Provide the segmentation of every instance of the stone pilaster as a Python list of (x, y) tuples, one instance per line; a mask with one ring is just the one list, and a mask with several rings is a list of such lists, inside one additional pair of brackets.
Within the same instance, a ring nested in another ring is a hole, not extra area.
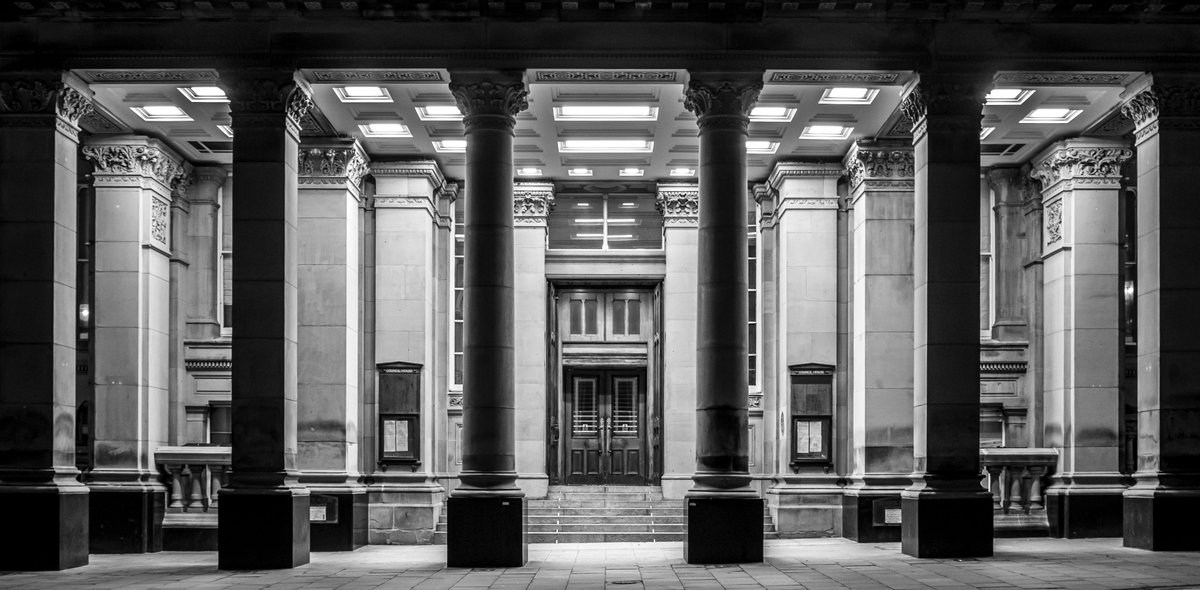
[(1029, 411), (1027, 419), (1028, 444), (1032, 447), (1043, 447), (1045, 438), (1044, 419), (1044, 308), (1043, 301), (1044, 265), (1042, 261), (1042, 240), (1043, 212), (1040, 187), (1029, 175), (1031, 167), (1027, 164), (1020, 168), (1019, 176), (1020, 180), (1019, 189), (1023, 218), (1022, 225), (1021, 253), (1023, 278), (1022, 283), (1024, 306), (1023, 318), (1027, 325), (1028, 350), (1027, 357), (1032, 361), (1028, 365), (1023, 392)]
[[(453, 566), (523, 566), (527, 558), (524, 531), (524, 493), (516, 486), (515, 429), (515, 354), (513, 236), (513, 164), (512, 149), (516, 114), (528, 107), (526, 86), (516, 73), (452, 71), (450, 89), (464, 117), (466, 141), (466, 210), (464, 296), (463, 469), (460, 475), (461, 485), (452, 492), (448, 508), (448, 565)], [(478, 527), (481, 520), (494, 522), (493, 527)]]
[(995, 318), (991, 329), (992, 339), (998, 341), (1026, 341), (1028, 337), (1028, 325), (1024, 315), (1026, 307), (1023, 269), (1024, 215), (1021, 171), (1018, 167), (990, 168), (986, 173), (987, 184), (994, 197), (993, 214), (996, 220), (995, 250), (993, 254), (994, 297)]
[(1052, 535), (1067, 537), (1115, 536), (1121, 529), (1121, 485), (1119, 439), (1121, 408), (1119, 392), (1122, 350), (1119, 314), (1121, 303), (1118, 221), (1121, 164), (1134, 153), (1120, 140), (1074, 139), (1056, 142), (1035, 158), (1031, 175), (1040, 182), (1046, 215), (1043, 247), (1044, 281), (1044, 421), (1046, 445), (1059, 449), (1059, 466), (1045, 494)]
[(523, 182), (514, 184), (514, 244), (515, 298), (514, 321), (516, 329), (515, 348), (515, 367), (517, 411), (516, 448), (518, 483), (527, 496), (545, 498), (548, 488), (546, 440), (547, 338), (547, 296), (545, 262), (547, 231), (547, 217), (554, 206), (554, 185), (548, 182)]
[(1200, 201), (1195, 198), (1197, 148), (1200, 144), (1200, 79), (1190, 76), (1155, 75), (1128, 92), (1123, 114), (1134, 121), (1137, 153), (1137, 266), (1138, 424), (1136, 484), (1124, 493), (1124, 545), (1151, 550), (1197, 550), (1200, 542), (1192, 524), (1200, 520), (1200, 446), (1197, 442), (1197, 426), (1200, 422), (1200, 347), (1193, 331), (1200, 322), (1200, 276), (1195, 271), (1194, 255), (1200, 248)]
[(165, 502), (165, 488), (159, 481), (153, 454), (156, 447), (167, 444), (169, 384), (171, 209), (173, 191), (185, 176), (181, 159), (158, 140), (138, 136), (89, 142), (81, 152), (92, 163), (95, 192), (95, 302), (93, 309), (95, 404), (95, 465), (86, 478), (92, 490), (91, 543), (93, 552), (129, 553), (161, 550), (161, 524)]
[(182, 254), (188, 262), (188, 276), (192, 286), (186, 311), (186, 339), (191, 340), (214, 340), (220, 337), (219, 306), (221, 302), (221, 286), (218, 280), (220, 263), (220, 226), (221, 190), (229, 176), (227, 170), (220, 166), (199, 166), (192, 171), (187, 197), (190, 208), (185, 238), (181, 243)]
[(912, 413), (913, 365), (913, 257), (911, 236), (913, 232), (913, 151), (907, 142), (861, 141), (853, 145), (844, 162), (850, 180), (848, 200), (855, 213), (849, 230), (855, 255), (850, 264), (853, 384), (851, 389), (850, 446), (851, 483), (843, 502), (843, 536), (862, 542), (900, 541), (900, 523), (877, 516), (897, 513), (901, 492), (908, 484), (913, 465)]
[(233, 236), (239, 250), (232, 283), (234, 301), (232, 355), (236, 359), (232, 371), (232, 471), (228, 488), (222, 490), (218, 532), (219, 566), (223, 569), (263, 569), (295, 567), (309, 562), (309, 491), (298, 484), (297, 455), (297, 219), (298, 197), (297, 163), (300, 121), (313, 105), (308, 90), (296, 82), (293, 72), (265, 71), (222, 72), (222, 81), (230, 98), (234, 139), (233, 172), (237, 205), (233, 208)]
[(359, 482), (359, 368), (360, 360), (359, 315), (359, 208), (361, 180), (367, 169), (367, 157), (357, 142), (326, 139), (302, 143), (298, 153), (299, 174), (297, 276), (298, 304), (298, 428), (297, 467), (302, 473), (300, 482), (323, 502), (335, 497), (338, 507), (338, 521), (311, 523), (311, 548), (315, 551), (353, 550), (367, 543), (367, 498), (365, 488)]
[(6, 441), (0, 452), (0, 499), (16, 508), (6, 528), (29, 533), (0, 535), (0, 570), (58, 570), (88, 564), (88, 489), (76, 481), (74, 446), (77, 309), (76, 289), (77, 173), (78, 119), (91, 110), (91, 92), (75, 79), (51, 72), (40, 72), (31, 76), (0, 78), (0, 300), (0, 376), (0, 440)]
[(752, 193), (758, 208), (759, 217), (756, 221), (758, 232), (757, 250), (759, 277), (759, 333), (762, 346), (759, 351), (758, 382), (761, 393), (760, 399), (761, 421), (762, 473), (770, 474), (779, 473), (786, 461), (782, 462), (780, 458), (786, 451), (786, 429), (777, 418), (780, 411), (778, 395), (773, 395), (779, 386), (778, 349), (778, 305), (787, 299), (779, 292), (776, 260), (778, 256), (776, 221), (776, 206), (778, 194), (767, 182), (753, 185)]
[(980, 233), (978, 200), (967, 196), (978, 195), (980, 168), (979, 134), (982, 103), (988, 84), (984, 76), (922, 73), (920, 84), (909, 89), (900, 106), (914, 123), (914, 393), (914, 468), (912, 485), (902, 493), (902, 551), (915, 557), (963, 557), (992, 555), (992, 497), (979, 483), (979, 349), (978, 322), (979, 274), (978, 237)]

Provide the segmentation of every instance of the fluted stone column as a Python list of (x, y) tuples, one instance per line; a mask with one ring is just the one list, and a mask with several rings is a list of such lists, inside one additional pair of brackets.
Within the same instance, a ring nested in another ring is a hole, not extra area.
[(50, 71), (0, 80), (0, 302), (0, 438), (0, 501), (12, 508), (0, 539), (0, 570), (58, 570), (88, 564), (88, 489), (76, 480), (75, 447), (77, 301), (76, 296), (78, 119), (91, 110), (91, 92), (75, 78)]
[(913, 467), (912, 413), (913, 365), (913, 150), (907, 142), (885, 141), (861, 141), (852, 146), (844, 161), (850, 179), (849, 198), (854, 214), (850, 231), (855, 255), (850, 266), (850, 280), (852, 287), (852, 365), (854, 376), (851, 392), (851, 483), (843, 500), (843, 536), (861, 542), (900, 541), (899, 519), (886, 517), (899, 511), (900, 494), (909, 483)]
[(746, 142), (750, 112), (762, 87), (761, 74), (694, 73), (685, 94), (685, 107), (698, 117), (700, 153), (697, 281), (696, 416), (697, 435), (695, 485), (687, 494), (688, 534), (684, 550), (688, 563), (760, 562), (762, 558), (762, 534), (755, 515), (762, 515), (762, 500), (749, 485), (747, 320), (746, 211)]
[(1059, 465), (1045, 494), (1052, 535), (1071, 538), (1113, 536), (1121, 531), (1122, 492), (1119, 439), (1122, 412), (1120, 394), (1122, 343), (1120, 323), (1121, 296), (1118, 215), (1122, 163), (1134, 155), (1123, 141), (1087, 138), (1058, 141), (1035, 158), (1031, 175), (1041, 182), (1045, 219), (1044, 262), (1045, 348), (1044, 353), (1045, 445), (1059, 449)]
[(992, 497), (979, 482), (979, 344), (978, 327), (979, 259), (979, 135), (982, 104), (988, 83), (982, 76), (922, 73), (920, 83), (909, 90), (900, 106), (913, 122), (914, 159), (914, 459), (913, 484), (902, 493), (902, 552), (915, 557), (956, 557), (992, 555)]
[(298, 302), (298, 404), (297, 467), (302, 471), (301, 481), (328, 512), (336, 505), (337, 521), (311, 523), (311, 549), (315, 551), (348, 551), (367, 544), (367, 494), (359, 479), (359, 320), (359, 218), (360, 182), (367, 169), (367, 156), (357, 142), (325, 139), (302, 143), (298, 156), (299, 173), (297, 276)]
[[(466, 205), (464, 298), (463, 467), (458, 488), (452, 492), (448, 505), (448, 564), (453, 567), (521, 566), (527, 559), (524, 525), (524, 494), (516, 485), (515, 434), (514, 281), (513, 240), (513, 166), (512, 149), (516, 114), (527, 108), (527, 90), (519, 75), (513, 73), (452, 71), (450, 89), (463, 115), (466, 140)], [(493, 526), (481, 527), (479, 522), (490, 522)]]
[(239, 252), (233, 273), (234, 325), (232, 348), (232, 472), (228, 487), (222, 490), (218, 534), (220, 569), (262, 569), (295, 567), (309, 562), (309, 492), (297, 482), (297, 215), (298, 201), (297, 158), (300, 121), (312, 105), (308, 90), (296, 82), (292, 72), (262, 71), (222, 72), (222, 81), (230, 98), (234, 139), (233, 168), (237, 204), (233, 209), (233, 236)]
[(1130, 92), (1122, 112), (1135, 122), (1138, 177), (1137, 211), (1138, 425), (1136, 484), (1124, 493), (1124, 545), (1151, 550), (1200, 550), (1200, 536), (1196, 535), (1195, 523), (1200, 521), (1200, 368), (1200, 345), (1194, 330), (1200, 323), (1200, 273), (1196, 273), (1195, 257), (1200, 248), (1200, 201), (1195, 196), (1197, 150), (1200, 140), (1200, 85), (1198, 77), (1155, 74)]
[(547, 182), (522, 182), (514, 185), (515, 308), (514, 312), (516, 405), (517, 414), (516, 443), (517, 470), (521, 477), (518, 483), (528, 497), (545, 497), (548, 491), (546, 430), (547, 348), (547, 294), (545, 264), (548, 216), (554, 205), (554, 184)]
[(191, 340), (213, 340), (220, 337), (219, 306), (221, 302), (221, 286), (218, 281), (218, 269), (220, 265), (220, 192), (228, 177), (226, 169), (221, 166), (200, 166), (193, 169), (187, 195), (189, 205), (188, 224), (185, 241), (181, 245), (188, 262), (188, 276), (193, 286), (190, 291), (186, 313), (186, 339)]
[(166, 488), (160, 483), (153, 450), (168, 443), (170, 321), (170, 214), (172, 192), (185, 175), (181, 159), (160, 140), (134, 136), (90, 141), (81, 151), (93, 164), (95, 192), (95, 301), (93, 309), (95, 404), (94, 419), (95, 463), (87, 478), (91, 491), (91, 548), (96, 553), (154, 552), (162, 549), (162, 525)]

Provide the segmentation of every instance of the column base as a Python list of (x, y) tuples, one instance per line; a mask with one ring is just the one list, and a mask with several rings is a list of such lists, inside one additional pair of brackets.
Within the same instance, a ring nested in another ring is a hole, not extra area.
[[(310, 498), (310, 519), (311, 551), (327, 552), (332, 551), (352, 551), (366, 545), (368, 541), (369, 519), (369, 505), (366, 491), (360, 492), (330, 493), (311, 493)], [(325, 520), (318, 520), (322, 515)]]
[(278, 489), (229, 488), (221, 491), (218, 518), (218, 569), (287, 569), (310, 563), (309, 495), (302, 489), (283, 488)]
[(1120, 491), (1101, 494), (1072, 494), (1069, 489), (1059, 493), (1048, 490), (1044, 497), (1050, 532), (1050, 536), (1060, 538), (1078, 538), (1117, 537), (1122, 535), (1123, 521), (1124, 499)]
[(901, 489), (892, 491), (860, 491), (843, 495), (842, 512), (842, 528), (844, 537), (860, 543), (895, 542), (901, 541)]
[(447, 500), (447, 566), (468, 568), (475, 567), (521, 567), (527, 563), (526, 498), (519, 496), (452, 497)]
[(87, 565), (89, 561), (88, 531), (89, 517), (89, 499), (86, 489), (67, 492), (52, 486), (33, 486), (10, 489), (0, 486), (0, 503), (12, 509), (7, 511), (5, 527), (7, 531), (20, 531), (0, 535), (0, 571), (37, 571), (60, 570)]
[(164, 491), (138, 487), (126, 488), (119, 486), (94, 486), (89, 491), (89, 534), (90, 552), (100, 554), (146, 553), (163, 551), (163, 522), (165, 510), (166, 495)]
[(1200, 551), (1200, 535), (1196, 535), (1195, 524), (1200, 521), (1200, 489), (1187, 490), (1155, 491), (1153, 495), (1124, 497), (1123, 546), (1156, 551)]
[(763, 500), (759, 498), (737, 498), (696, 497), (685, 499), (687, 512), (687, 535), (684, 545), (684, 558), (688, 564), (759, 563), (763, 561)]
[(901, 497), (902, 514), (901, 547), (903, 554), (920, 558), (987, 557), (993, 555), (993, 499), (990, 493), (982, 490), (978, 494), (959, 492), (950, 493), (924, 492), (915, 497)]

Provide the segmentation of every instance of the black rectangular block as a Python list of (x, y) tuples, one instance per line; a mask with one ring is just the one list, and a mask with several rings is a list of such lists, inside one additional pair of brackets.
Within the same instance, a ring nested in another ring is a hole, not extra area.
[(527, 563), (526, 502), (525, 497), (450, 497), (447, 501), (447, 566), (454, 567), (521, 567)]
[(309, 563), (310, 539), (309, 514), (309, 497), (288, 492), (227, 489), (221, 492), (218, 516), (218, 565), (220, 569), (284, 569)]
[(1127, 547), (1157, 551), (1200, 551), (1200, 537), (1197, 533), (1195, 524), (1200, 522), (1200, 499), (1194, 494), (1175, 496), (1141, 497), (1124, 497), (1123, 545)]
[(687, 536), (684, 546), (684, 555), (686, 563), (697, 564), (759, 563), (763, 561), (763, 500), (759, 498), (687, 498)]
[(166, 491), (113, 489), (97, 486), (90, 490), (89, 530), (90, 552), (100, 554), (149, 553), (163, 551), (163, 533), (162, 526), (165, 509)]
[(897, 519), (893, 518), (900, 509), (900, 496), (898, 492), (890, 495), (871, 495), (843, 496), (842, 524), (844, 537), (861, 543), (896, 542), (901, 541), (901, 526)]
[(1080, 538), (1113, 537), (1121, 536), (1123, 523), (1122, 515), (1123, 507), (1123, 496), (1118, 494), (1094, 495), (1046, 494), (1045, 501), (1050, 529), (1050, 536), (1062, 538)]
[(922, 558), (948, 558), (987, 557), (993, 555), (993, 501), (990, 493), (967, 496), (959, 494), (948, 497), (938, 497), (932, 494), (916, 498), (901, 498), (902, 515), (901, 547), (904, 554)]
[(314, 502), (321, 497), (333, 498), (334, 503), (326, 503), (337, 513), (323, 523), (310, 520), (311, 533), (311, 551), (352, 551), (367, 544), (369, 522), (367, 493), (338, 493), (336, 494), (315, 494), (309, 498)]
[(0, 491), (0, 502), (9, 507), (6, 513), (5, 533), (0, 534), (0, 571), (35, 571), (62, 570), (88, 564), (89, 497), (87, 493), (62, 493), (52, 489), (25, 492)]

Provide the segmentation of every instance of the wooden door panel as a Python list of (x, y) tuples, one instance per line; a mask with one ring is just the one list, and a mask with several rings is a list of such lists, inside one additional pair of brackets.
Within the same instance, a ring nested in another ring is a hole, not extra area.
[(600, 425), (603, 399), (602, 389), (604, 382), (599, 372), (569, 371), (565, 380), (569, 387), (566, 393), (565, 400), (568, 458), (568, 474), (566, 478), (568, 484), (602, 484), (604, 479), (601, 452), (603, 443)]

